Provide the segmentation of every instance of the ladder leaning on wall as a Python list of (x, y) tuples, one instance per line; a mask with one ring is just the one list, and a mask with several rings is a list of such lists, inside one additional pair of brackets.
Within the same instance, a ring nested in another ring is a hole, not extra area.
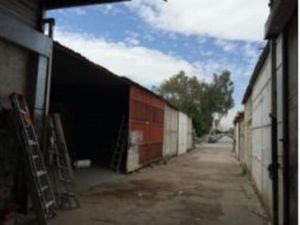
[(67, 204), (69, 208), (76, 208), (80, 207), (80, 203), (78, 198), (74, 190), (74, 178), (73, 173), (70, 156), (68, 151), (60, 116), (59, 114), (54, 114), (49, 117), (49, 157), (48, 162), (52, 171), (55, 193), (59, 207), (62, 208)]
[(57, 209), (57, 207), (53, 191), (42, 153), (39, 144), (38, 140), (31, 118), (26, 101), (23, 95), (14, 93), (10, 95), (10, 98), (12, 106), (13, 116), (15, 124), (17, 131), (18, 138), (23, 151), (23, 155), (25, 160), (25, 165), (28, 182), (28, 188), (34, 209), (37, 215), (38, 220), (40, 225), (47, 225), (47, 220), (55, 216)]
[(121, 168), (122, 159), (124, 154), (127, 142), (127, 127), (128, 129), (127, 123), (126, 116), (123, 116), (121, 120), (121, 121), (118, 133), (117, 139), (113, 153), (112, 159), (111, 161), (110, 168), (116, 171), (117, 172), (119, 172)]

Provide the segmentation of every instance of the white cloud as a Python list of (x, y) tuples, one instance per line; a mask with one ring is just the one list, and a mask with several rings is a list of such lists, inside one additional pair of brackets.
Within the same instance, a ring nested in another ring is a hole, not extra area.
[(82, 16), (86, 14), (86, 10), (82, 8), (76, 7), (74, 8), (60, 9), (56, 10), (56, 12), (61, 14), (65, 15), (69, 13), (69, 14), (73, 14), (78, 16)]
[(140, 35), (136, 32), (128, 31), (124, 32), (126, 33), (125, 41), (128, 45), (132, 45), (135, 46), (140, 44), (139, 37)]
[(125, 42), (119, 42), (117, 43), (108, 41), (102, 38), (97, 38), (87, 34), (72, 32), (67, 32), (57, 29), (55, 35), (55, 39), (61, 43), (78, 52), (95, 63), (103, 66), (119, 75), (125, 75), (137, 82), (149, 87), (151, 85), (159, 83), (182, 70), (183, 70), (192, 75), (199, 75), (201, 70), (201, 69), (183, 59), (156, 50), (138, 46), (133, 46)]
[(231, 52), (235, 52), (237, 50), (238, 46), (238, 44), (237, 43), (233, 41), (229, 41), (222, 39), (216, 39), (215, 42), (215, 44), (222, 48), (223, 51), (231, 53)]
[(138, 39), (131, 37), (127, 37), (126, 36), (125, 41), (128, 45), (132, 45), (135, 46), (140, 44), (140, 41)]
[(95, 9), (99, 12), (107, 15), (116, 15), (121, 13), (121, 11), (116, 7), (113, 6), (115, 5), (107, 4), (103, 4), (105, 5), (93, 6), (93, 9)]
[(217, 0), (169, 0), (167, 3), (161, 0), (136, 0), (125, 4), (134, 12), (137, 12), (140, 17), (146, 22), (152, 26), (166, 31), (182, 33), (188, 35), (206, 35), (224, 39), (239, 40), (263, 40), (264, 24), (269, 13), (268, 6), (268, 0), (227, 0), (223, 1)]

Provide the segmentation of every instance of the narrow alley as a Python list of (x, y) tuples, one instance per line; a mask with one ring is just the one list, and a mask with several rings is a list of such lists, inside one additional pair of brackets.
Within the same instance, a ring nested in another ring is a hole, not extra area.
[(259, 200), (249, 179), (232, 152), (232, 144), (229, 138), (224, 138), (215, 144), (202, 144), (195, 150), (179, 158), (172, 159), (166, 163), (157, 164), (128, 175), (117, 176), (81, 191), (80, 195), (81, 201), (81, 209), (61, 212), (56, 218), (51, 221), (51, 225), (71, 224), (75, 225), (118, 224), (126, 225), (143, 224), (148, 225), (152, 224), (159, 225), (187, 225), (196, 224), (215, 225), (219, 224), (226, 225), (263, 225), (268, 224), (268, 218)]

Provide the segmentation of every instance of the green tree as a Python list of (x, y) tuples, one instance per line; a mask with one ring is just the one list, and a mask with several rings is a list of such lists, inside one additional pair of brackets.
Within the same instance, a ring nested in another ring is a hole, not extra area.
[(223, 117), (226, 116), (229, 110), (234, 107), (234, 101), (232, 96), (234, 91), (234, 84), (231, 80), (231, 75), (229, 71), (225, 70), (220, 75), (214, 74), (214, 78), (212, 83), (211, 86), (212, 90), (211, 101), (214, 106), (214, 110), (213, 108), (215, 127), (217, 128)]
[(210, 131), (215, 116), (219, 117), (218, 123), (220, 122), (223, 116), (227, 114), (228, 110), (233, 106), (233, 101), (232, 97), (233, 89), (233, 84), (230, 78), (230, 72), (225, 71), (219, 75), (215, 74), (212, 82), (208, 83), (204, 81), (200, 81), (194, 76), (187, 76), (183, 70), (162, 83), (159, 87), (154, 87), (153, 89), (171, 103), (191, 117), (193, 121), (193, 126), (195, 127), (197, 135), (200, 136)]

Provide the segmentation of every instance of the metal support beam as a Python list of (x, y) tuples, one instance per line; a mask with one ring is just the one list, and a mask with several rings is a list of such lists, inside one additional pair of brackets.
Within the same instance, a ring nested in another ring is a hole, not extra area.
[(48, 67), (48, 58), (47, 58), (43, 56), (39, 56), (38, 58), (37, 71), (34, 100), (33, 113), (34, 124), (35, 124), (38, 135), (41, 137), (45, 119), (45, 109), (46, 91), (47, 81), (48, 73), (47, 75)]
[(278, 163), (278, 146), (277, 139), (278, 141), (277, 112), (277, 81), (276, 58), (276, 40), (272, 40), (270, 43), (271, 47), (272, 68), (271, 83), (271, 91), (272, 95), (271, 104), (271, 110), (272, 112), (270, 116), (271, 116), (271, 151), (272, 151), (271, 155), (271, 159), (272, 161), (268, 168), (269, 171), (271, 176), (272, 181), (273, 209), (273, 225), (278, 225), (279, 223), (279, 200), (278, 196), (279, 192), (278, 181), (278, 169), (280, 165)]
[(48, 113), (49, 103), (50, 82), (51, 78), (51, 65), (53, 45), (52, 37), (53, 33), (54, 19), (49, 19), (43, 22), (49, 23), (49, 37), (38, 31), (28, 26), (17, 19), (1, 10), (0, 11), (0, 38), (6, 41), (21, 47), (38, 55), (37, 62), (36, 76), (35, 83), (35, 89), (33, 99), (33, 116), (38, 135), (41, 137), (43, 136), (43, 130), (45, 122), (45, 118)]
[[(38, 61), (37, 78), (36, 83), (36, 87), (34, 105), (34, 119), (37, 131), (42, 141), (43, 150), (45, 150), (46, 145), (45, 140), (46, 142), (46, 120), (49, 112), (50, 90), (51, 86), (52, 64), (52, 50), (48, 56), (49, 57), (45, 57), (39, 54)], [(43, 20), (44, 25), (48, 24), (48, 34), (51, 41), (53, 36), (55, 21), (53, 18)]]
[(0, 38), (29, 50), (43, 56), (48, 57), (52, 54), (53, 43), (52, 40), (43, 34), (26, 25), (20, 21), (13, 17), (7, 14), (0, 10)]

